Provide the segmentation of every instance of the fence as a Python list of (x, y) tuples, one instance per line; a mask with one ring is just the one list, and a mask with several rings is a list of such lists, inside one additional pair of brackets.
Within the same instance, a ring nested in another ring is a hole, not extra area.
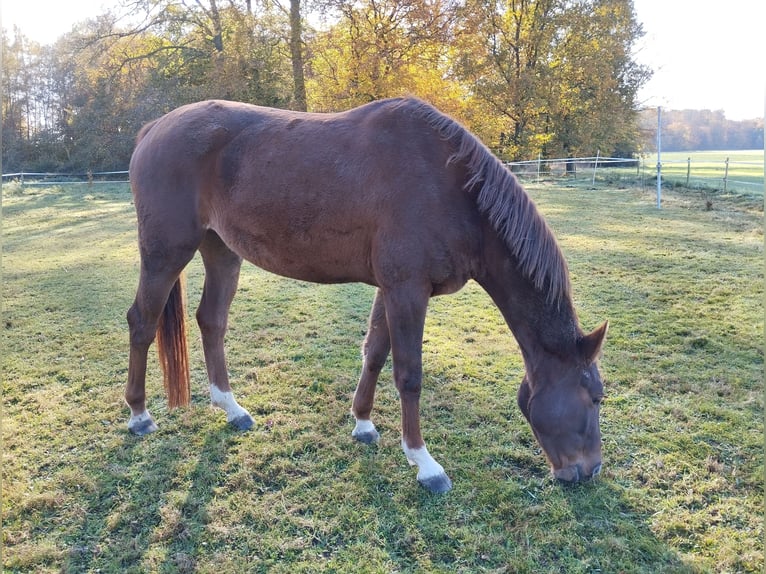
[(748, 194), (763, 194), (764, 188), (764, 161), (732, 161), (730, 157), (705, 157), (705, 153), (696, 157), (688, 156), (684, 158), (678, 156), (685, 155), (675, 152), (671, 156), (677, 159), (662, 160), (662, 169), (663, 181), (690, 189), (696, 189), (718, 191), (725, 193), (732, 192), (738, 192)]
[(59, 185), (86, 182), (90, 184), (109, 183), (127, 183), (128, 179), (128, 171), (110, 171), (106, 172), (64, 173), (38, 172), (20, 172), (16, 173), (2, 174), (2, 181), (17, 181), (23, 186)]
[[(551, 179), (566, 178), (570, 180), (586, 179), (590, 177), (591, 184), (595, 184), (596, 180), (609, 182), (624, 181), (634, 184), (641, 177), (640, 160), (628, 158), (596, 157), (556, 159), (541, 159), (528, 161), (510, 162), (505, 163), (519, 178), (535, 177), (539, 182), (542, 178)], [(108, 172), (97, 172), (77, 173), (23, 172), (2, 174), (3, 181), (16, 181), (23, 186), (62, 185), (86, 182), (90, 184), (127, 182), (128, 171), (112, 171)]]
[[(643, 187), (656, 184), (656, 163), (649, 157), (639, 159), (631, 158), (603, 157), (598, 155), (590, 157), (544, 159), (539, 156), (536, 160), (509, 162), (505, 163), (520, 179), (528, 181), (565, 180), (594, 186), (596, 182), (614, 185), (639, 185)], [(702, 154), (700, 158), (684, 157), (683, 153), (676, 152), (662, 155), (662, 184), (703, 190), (740, 193), (762, 196), (764, 191), (764, 161), (732, 161), (725, 151), (709, 157)], [(1, 175), (3, 181), (18, 181), (22, 186), (46, 185), (60, 185), (86, 182), (90, 184), (128, 182), (128, 171), (110, 171), (104, 172), (69, 173), (44, 173), (22, 172)], [(742, 156), (747, 157), (754, 155), (743, 152)]]
[[(719, 152), (715, 155), (703, 154), (695, 158), (679, 152), (662, 155), (661, 172), (663, 185), (668, 185), (708, 191), (764, 196), (764, 161), (736, 161), (725, 155), (729, 152)], [(652, 157), (637, 158), (594, 157), (543, 159), (507, 163), (508, 167), (522, 180), (559, 180), (563, 179), (595, 185), (597, 181), (605, 184), (652, 186), (656, 185), (657, 171), (656, 160)], [(756, 156), (755, 152), (741, 152), (740, 157)]]
[(556, 179), (565, 178), (571, 180), (589, 180), (591, 185), (595, 185), (596, 181), (606, 181), (610, 183), (623, 182), (634, 183), (641, 178), (641, 160), (632, 158), (602, 157), (598, 155), (591, 157), (544, 159), (540, 157), (536, 160), (510, 162), (506, 163), (510, 170), (520, 178), (535, 178), (538, 183), (542, 179)]

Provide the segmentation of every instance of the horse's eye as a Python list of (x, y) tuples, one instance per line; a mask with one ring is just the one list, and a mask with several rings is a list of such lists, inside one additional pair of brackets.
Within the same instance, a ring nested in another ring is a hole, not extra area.
[(599, 405), (602, 403), (603, 397), (602, 397), (598, 396), (600, 397), (595, 397), (591, 400), (593, 400), (593, 404), (598, 406)]

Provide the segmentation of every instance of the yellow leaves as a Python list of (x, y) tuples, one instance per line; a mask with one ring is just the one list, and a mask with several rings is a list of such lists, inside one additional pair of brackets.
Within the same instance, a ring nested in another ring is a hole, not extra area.
[(452, 94), (459, 98), (460, 88), (449, 79), (449, 61), (446, 56), (447, 45), (438, 40), (442, 31), (440, 4), (420, 2), (404, 4), (386, 0), (342, 8), (343, 17), (335, 26), (317, 36), (313, 43), (313, 54), (307, 79), (310, 109), (325, 110), (346, 108), (374, 99), (414, 93), (437, 104), (450, 101), (444, 94)]

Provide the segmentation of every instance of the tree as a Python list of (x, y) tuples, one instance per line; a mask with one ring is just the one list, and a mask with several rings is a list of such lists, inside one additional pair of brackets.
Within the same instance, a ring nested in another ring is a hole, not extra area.
[[(185, 103), (210, 98), (226, 98), (277, 107), (333, 112), (384, 97), (412, 94), (422, 97), (463, 122), (501, 156), (510, 159), (549, 155), (582, 155), (631, 152), (637, 145), (635, 93), (648, 74), (631, 60), (631, 45), (642, 31), (634, 19), (631, 0), (303, 0), (264, 0), (260, 3), (241, 0), (125, 0), (120, 14), (106, 13), (82, 23), (52, 46), (39, 47), (18, 36), (12, 41), (4, 33), (5, 63), (3, 70), (3, 157), (8, 167), (56, 166), (78, 170), (126, 167), (137, 131), (143, 123)], [(324, 13), (324, 26), (317, 31), (307, 25), (306, 10)], [(731, 127), (720, 123), (711, 137)]]
[(59, 152), (56, 135), (62, 113), (56, 75), (56, 55), (51, 47), (42, 46), (27, 39), (19, 30), (15, 30), (13, 41), (3, 30), (2, 39), (3, 60), (2, 73), (2, 123), (3, 161), (5, 168), (13, 171), (24, 169), (46, 170), (56, 165)]
[(307, 111), (307, 97), (304, 73), (303, 40), (301, 6), (300, 0), (290, 0), (290, 50), (293, 75), (293, 97), (296, 109), (302, 111)]
[(324, 6), (338, 14), (335, 23), (328, 29), (318, 34), (312, 47), (313, 57), (310, 63), (311, 92), (310, 98), (315, 109), (343, 109), (378, 99), (406, 93), (433, 94), (438, 103), (439, 94), (448, 93), (446, 71), (447, 42), (454, 11), (450, 4), (420, 0), (365, 0), (358, 2), (343, 0), (332, 0)]
[(611, 152), (635, 135), (636, 118), (634, 112), (636, 90), (648, 77), (647, 72), (631, 60), (631, 47), (643, 32), (635, 20), (631, 0), (468, 0), (463, 28), (459, 37), (461, 57), (455, 62), (457, 75), (470, 86), (473, 97), (492, 111), (501, 127), (491, 138), (492, 145), (504, 156), (515, 159), (546, 155), (592, 154), (599, 148)]
[[(673, 151), (763, 149), (764, 135), (763, 118), (749, 120), (735, 121), (726, 119), (723, 110), (662, 110), (662, 145), (664, 150)], [(640, 121), (644, 134), (643, 142), (646, 149), (655, 150), (657, 123), (657, 109), (646, 109), (641, 112)]]
[(3, 64), (2, 69), (2, 159), (5, 169), (14, 171), (22, 168), (27, 155), (26, 150), (30, 132), (29, 119), (27, 113), (30, 96), (29, 56), (25, 49), (26, 39), (17, 31), (12, 42), (3, 29), (2, 40)]
[(565, 23), (560, 27), (551, 64), (553, 81), (551, 85), (551, 147), (553, 152), (567, 157), (592, 155), (597, 151), (608, 154), (632, 155), (636, 151), (637, 129), (638, 125), (636, 103), (637, 90), (649, 77), (648, 70), (634, 62), (631, 55), (633, 44), (643, 33), (633, 14), (632, 2), (624, 0), (597, 0), (589, 3), (579, 3), (567, 9)]
[[(282, 46), (287, 20), (283, 21), (271, 3), (263, 3), (255, 13), (251, 2), (239, 2), (231, 0), (224, 6), (213, 0), (202, 1), (137, 0), (125, 2), (122, 14), (111, 14), (110, 25), (94, 33), (91, 41), (104, 47), (123, 38), (138, 38), (149, 35), (162, 40), (161, 45), (153, 46), (143, 54), (131, 54), (130, 59), (145, 58), (151, 60), (163, 70), (177, 79), (177, 91), (186, 90), (186, 101), (214, 98), (233, 99), (283, 107), (291, 99), (285, 92), (285, 74), (290, 72), (283, 57)], [(132, 25), (127, 27), (120, 22), (131, 21)]]
[(285, 58), (287, 19), (268, 5), (258, 5), (259, 12), (253, 13), (251, 4), (216, 0), (188, 2), (138, 0), (126, 3), (121, 14), (106, 13), (82, 23), (52, 46), (38, 47), (20, 36), (12, 43), (4, 32), (6, 60), (3, 70), (3, 121), (6, 167), (14, 165), (28, 169), (42, 161), (47, 168), (94, 169), (127, 166), (135, 134), (143, 123), (184, 103), (209, 98), (229, 98), (278, 107), (289, 107), (291, 100), (289, 60)]
[(495, 118), (495, 122), (485, 121), (488, 126), (496, 125), (494, 134), (481, 134), (499, 154), (511, 158), (518, 158), (531, 154), (533, 150), (543, 145), (545, 115), (548, 110), (546, 95), (550, 81), (549, 67), (551, 47), (554, 43), (557, 22), (561, 9), (557, 0), (468, 0), (464, 9), (463, 28), (458, 36), (460, 57), (455, 62), (456, 75), (469, 86), (473, 98)]

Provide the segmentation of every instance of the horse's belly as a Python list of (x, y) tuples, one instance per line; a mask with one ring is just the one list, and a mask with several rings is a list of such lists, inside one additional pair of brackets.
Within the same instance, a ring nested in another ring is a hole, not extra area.
[(287, 227), (280, 231), (269, 229), (267, 224), (260, 228), (256, 226), (251, 230), (232, 228), (216, 230), (232, 250), (249, 262), (272, 273), (296, 279), (319, 283), (335, 283), (358, 282), (374, 284), (374, 277), (370, 263), (369, 240), (361, 233), (344, 230), (325, 229), (321, 232), (308, 233), (299, 229)]
[(412, 281), (431, 283), (434, 294), (446, 294), (458, 291), (473, 274), (479, 243), (475, 227), (445, 215), (438, 204), (395, 209), (397, 202), (372, 202), (366, 207), (348, 197), (342, 200), (327, 194), (311, 202), (295, 200), (297, 193), (292, 196), (282, 193), (280, 202), (267, 195), (249, 196), (247, 201), (236, 202), (230, 209), (211, 209), (210, 225), (231, 249), (256, 266), (283, 276), (319, 283), (361, 282), (384, 288), (397, 283)]

